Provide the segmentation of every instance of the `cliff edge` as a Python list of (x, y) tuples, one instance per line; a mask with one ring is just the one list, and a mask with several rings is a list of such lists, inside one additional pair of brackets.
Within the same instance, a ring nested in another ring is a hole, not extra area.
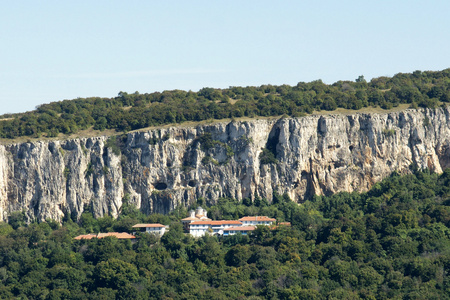
[(40, 141), (0, 146), (0, 220), (5, 220), (11, 212), (24, 210), (29, 220), (62, 219), (66, 213), (78, 218), (85, 209), (92, 210), (97, 217), (107, 214), (117, 217), (124, 199), (147, 213), (166, 213), (180, 205), (189, 205), (202, 196), (208, 203), (214, 203), (219, 197), (248, 198), (260, 197), (271, 199), (274, 192), (281, 194), (287, 193), (294, 201), (300, 202), (317, 194), (329, 194), (342, 191), (364, 191), (394, 171), (407, 172), (411, 163), (438, 173), (450, 166), (450, 107), (435, 109), (408, 110), (381, 114), (367, 114), (312, 116), (271, 120), (238, 121), (191, 127), (177, 127), (137, 132), (115, 137), (101, 137), (54, 141)]

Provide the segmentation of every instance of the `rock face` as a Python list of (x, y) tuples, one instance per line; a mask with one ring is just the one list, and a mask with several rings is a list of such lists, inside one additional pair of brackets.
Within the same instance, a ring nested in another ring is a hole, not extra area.
[[(189, 205), (202, 196), (208, 203), (214, 203), (219, 197), (252, 198), (256, 195), (271, 200), (274, 192), (281, 194), (287, 193), (294, 201), (300, 202), (316, 194), (329, 194), (341, 191), (364, 191), (394, 171), (407, 172), (411, 163), (438, 173), (450, 166), (450, 108), (432, 110), (409, 110), (394, 113), (315, 116), (212, 124), (193, 127), (179, 127), (131, 133), (113, 138), (101, 137), (59, 141), (25, 143), (0, 146), (0, 220), (5, 220), (11, 212), (24, 210), (29, 220), (51, 218), (59, 221), (67, 214), (76, 219), (85, 210), (93, 211), (96, 216), (110, 215), (117, 216), (125, 199), (147, 213), (166, 213), (180, 205)], [(265, 164), (272, 153), (277, 162)]]

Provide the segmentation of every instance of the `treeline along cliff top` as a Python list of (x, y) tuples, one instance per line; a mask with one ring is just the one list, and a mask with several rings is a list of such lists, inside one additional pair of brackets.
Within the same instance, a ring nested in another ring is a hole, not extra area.
[(81, 98), (44, 104), (30, 112), (0, 116), (0, 138), (11, 139), (22, 136), (37, 138), (44, 136), (55, 137), (59, 134), (71, 134), (91, 127), (96, 130), (113, 129), (119, 131), (127, 131), (165, 124), (228, 118), (287, 115), (297, 117), (317, 111), (324, 110), (330, 111), (340, 108), (355, 110), (370, 106), (388, 109), (408, 102), (412, 108), (423, 107), (433, 108), (444, 102), (450, 102), (450, 68), (440, 71), (416, 71), (410, 74), (400, 73), (392, 77), (377, 77), (368, 82), (361, 75), (354, 81), (339, 81), (331, 85), (324, 84), (320, 79), (309, 83), (299, 82), (296, 86), (282, 85), (263, 85), (259, 87), (232, 87), (225, 89), (203, 88), (197, 92), (177, 90), (142, 94), (136, 92), (132, 95), (121, 91), (116, 98)]

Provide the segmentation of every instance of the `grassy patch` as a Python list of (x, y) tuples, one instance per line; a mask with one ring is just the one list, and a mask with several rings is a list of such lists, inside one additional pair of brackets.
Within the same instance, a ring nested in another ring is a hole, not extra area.
[(108, 138), (105, 144), (106, 149), (107, 148), (110, 148), (115, 155), (118, 156), (122, 153), (121, 152), (119, 145), (118, 146), (117, 136), (112, 136)]
[(261, 152), (259, 157), (261, 165), (270, 164), (277, 164), (278, 162), (273, 152), (266, 148), (262, 148), (262, 152)]
[(203, 161), (201, 161), (203, 165), (207, 165), (207, 164), (211, 163), (215, 165), (219, 165), (218, 161), (211, 157), (212, 156), (207, 155), (201, 160)]
[(395, 130), (393, 129), (385, 129), (384, 128), (383, 133), (386, 137), (391, 137), (395, 135)]

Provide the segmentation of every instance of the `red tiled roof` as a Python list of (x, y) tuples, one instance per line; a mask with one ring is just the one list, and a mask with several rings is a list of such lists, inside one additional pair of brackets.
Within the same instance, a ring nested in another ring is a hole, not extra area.
[(234, 225), (241, 225), (243, 224), (239, 221), (233, 220), (221, 220), (219, 221), (200, 221), (192, 222), (191, 225), (225, 225), (229, 224)]
[(253, 231), (255, 228), (255, 226), (241, 226), (239, 227), (232, 227), (224, 229), (224, 231)]
[(124, 232), (118, 233), (120, 232), (110, 232), (106, 233), (99, 233), (97, 236), (97, 238), (101, 238), (108, 237), (110, 236), (115, 237), (119, 239), (132, 239), (136, 238), (136, 237), (130, 234)]
[(201, 219), (196, 217), (188, 217), (181, 220), (182, 221), (192, 221), (207, 220), (212, 220), (206, 217), (202, 217)]
[(187, 221), (194, 220), (198, 220), (198, 218), (194, 217), (186, 217), (188, 218), (184, 218), (180, 221)]
[(244, 217), (239, 219), (239, 221), (270, 221), (275, 222), (276, 220), (277, 219), (266, 217), (268, 216), (246, 216)]
[(78, 240), (87, 239), (97, 238), (100, 239), (106, 237), (111, 236), (115, 237), (119, 239), (132, 239), (136, 238), (136, 237), (130, 234), (122, 232), (123, 233), (113, 232), (108, 232), (108, 233), (88, 234), (84, 235), (80, 235), (74, 238), (74, 239)]
[(95, 234), (88, 234), (84, 235), (80, 235), (73, 238), (76, 240), (89, 239), (96, 238), (97, 235)]
[(210, 221), (211, 223), (211, 225), (229, 225), (227, 224), (234, 225), (241, 225), (243, 224), (239, 221), (235, 220), (221, 220), (219, 221)]
[(137, 224), (131, 227), (134, 228), (154, 228), (158, 227), (160, 228), (165, 227), (164, 225), (157, 223), (154, 223), (150, 224)]
[(279, 222), (278, 225), (289, 226), (291, 226), (291, 223), (289, 222)]

